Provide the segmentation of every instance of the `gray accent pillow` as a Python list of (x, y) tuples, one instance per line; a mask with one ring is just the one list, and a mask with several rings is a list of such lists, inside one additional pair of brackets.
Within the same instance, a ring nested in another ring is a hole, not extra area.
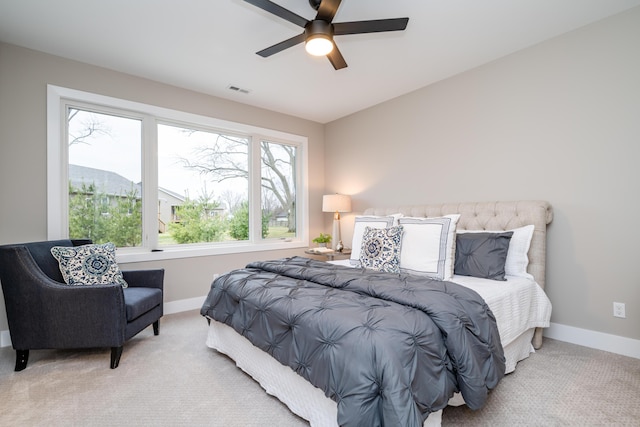
[(454, 274), (468, 276), (505, 281), (505, 265), (510, 242), (513, 232), (503, 232), (501, 233), (470, 233), (458, 234), (456, 238), (456, 249), (454, 269)]

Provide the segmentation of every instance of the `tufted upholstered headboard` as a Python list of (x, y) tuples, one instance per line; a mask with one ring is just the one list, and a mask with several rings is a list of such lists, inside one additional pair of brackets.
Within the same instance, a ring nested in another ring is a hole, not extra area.
[[(479, 202), (449, 203), (422, 205), (378, 208), (370, 208), (364, 211), (364, 215), (388, 215), (396, 213), (401, 213), (406, 216), (421, 217), (436, 217), (451, 214), (461, 214), (457, 229), (464, 230), (481, 230), (502, 231), (533, 224), (534, 231), (528, 255), (529, 263), (527, 270), (544, 290), (545, 285), (546, 245), (546, 234), (547, 226), (552, 220), (553, 214), (551, 205), (545, 201), (497, 201), (495, 202)], [(542, 334), (539, 328), (534, 337), (533, 344), (535, 348), (540, 348), (542, 341)]]
[(462, 230), (481, 230), (502, 231), (520, 227), (531, 224), (535, 227), (531, 244), (528, 254), (529, 260), (528, 272), (533, 275), (537, 283), (544, 289), (545, 283), (546, 237), (546, 227), (551, 221), (553, 216), (552, 209), (549, 203), (544, 201), (500, 201), (496, 202), (480, 202), (450, 203), (423, 205), (379, 208), (370, 208), (364, 211), (364, 215), (388, 215), (396, 213), (401, 213), (406, 216), (419, 217), (437, 217), (450, 214), (461, 214), (457, 229)]

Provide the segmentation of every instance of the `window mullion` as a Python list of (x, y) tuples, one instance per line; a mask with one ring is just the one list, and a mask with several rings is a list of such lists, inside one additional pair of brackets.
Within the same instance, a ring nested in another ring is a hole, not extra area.
[(143, 203), (142, 221), (143, 233), (143, 239), (142, 246), (149, 250), (158, 249), (158, 164), (157, 148), (158, 144), (157, 120), (153, 117), (145, 114), (142, 121), (142, 161), (143, 191), (142, 197)]
[[(47, 238), (51, 240), (59, 239), (68, 237), (68, 169), (68, 152), (67, 137), (68, 133), (67, 118), (67, 103), (58, 96), (55, 89), (48, 87), (47, 134), (48, 141), (47, 164), (47, 207), (48, 211)], [(52, 193), (57, 197), (51, 197)]]
[(261, 241), (262, 237), (261, 184), (261, 148), (260, 143), (261, 139), (259, 135), (252, 134), (250, 138), (249, 161), (249, 180), (250, 184), (249, 193), (249, 219), (250, 241), (254, 243)]

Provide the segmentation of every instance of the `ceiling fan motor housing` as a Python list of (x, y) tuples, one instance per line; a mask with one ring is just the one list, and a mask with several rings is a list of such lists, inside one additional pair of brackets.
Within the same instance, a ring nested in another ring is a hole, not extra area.
[(322, 36), (326, 38), (332, 39), (334, 34), (333, 25), (323, 20), (318, 19), (307, 22), (309, 23), (305, 27), (305, 32), (306, 40), (319, 36)]

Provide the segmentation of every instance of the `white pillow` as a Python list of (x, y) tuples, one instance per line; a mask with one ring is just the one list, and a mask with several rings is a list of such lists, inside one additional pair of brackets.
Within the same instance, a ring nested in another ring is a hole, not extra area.
[(366, 227), (377, 229), (381, 229), (388, 228), (394, 225), (397, 225), (397, 221), (401, 214), (393, 214), (395, 215), (383, 216), (356, 216), (354, 222), (353, 237), (351, 246), (352, 250), (350, 260), (351, 265), (356, 266), (360, 266), (360, 255), (363, 236)]
[(398, 222), (404, 229), (401, 247), (400, 270), (404, 272), (429, 276), (441, 280), (452, 280), (454, 267), (456, 229), (460, 214), (454, 214), (441, 217), (427, 218), (401, 217)]
[[(526, 271), (529, 263), (528, 254), (534, 230), (534, 225), (528, 225), (522, 227), (504, 231), (512, 231), (513, 235), (510, 241), (505, 266), (505, 275), (512, 276), (534, 279), (532, 275)], [(477, 230), (459, 230), (458, 233), (479, 232), (485, 232), (498, 233), (502, 231)]]

